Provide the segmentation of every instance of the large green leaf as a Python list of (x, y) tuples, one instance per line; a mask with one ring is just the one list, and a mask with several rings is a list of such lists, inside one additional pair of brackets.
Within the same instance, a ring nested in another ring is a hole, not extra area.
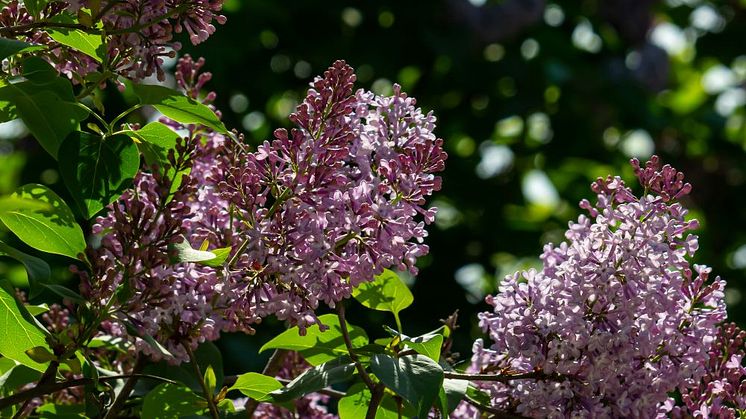
[(348, 356), (343, 356), (309, 369), (294, 379), (283, 388), (270, 393), (274, 400), (282, 402), (298, 398), (310, 393), (315, 392), (336, 383), (349, 380), (355, 373), (355, 365)]
[(443, 382), (443, 386), (439, 391), (439, 409), (447, 415), (454, 410), (464, 398), (468, 388), (469, 382), (465, 380), (458, 380), (445, 378)]
[(77, 131), (70, 134), (63, 142), (59, 150), (59, 162), (61, 175), (72, 196), (79, 211), (87, 220), (91, 218), (109, 204), (118, 198), (125, 189), (130, 186), (132, 180), (138, 172), (140, 159), (138, 150), (131, 138), (125, 135), (116, 135), (105, 138), (101, 136)]
[(28, 274), (29, 283), (32, 299), (40, 290), (40, 284), (50, 283), (51, 277), (51, 270), (48, 264), (43, 260), (27, 254), (16, 249), (0, 241), (0, 256), (7, 256), (12, 258), (23, 264)]
[(401, 328), (399, 317), (399, 312), (411, 305), (414, 299), (412, 294), (406, 285), (395, 272), (387, 269), (381, 274), (376, 276), (374, 281), (362, 283), (355, 288), (352, 293), (353, 297), (363, 305), (374, 310), (393, 312), (398, 326), (400, 330)]
[(168, 157), (169, 152), (173, 150), (175, 152), (177, 141), (180, 136), (174, 131), (165, 125), (159, 122), (151, 122), (140, 129), (131, 133), (139, 142), (139, 147), (144, 157), (147, 164), (151, 166), (156, 165), (162, 168), (167, 164), (169, 164)]
[(376, 354), (371, 359), (371, 370), (382, 383), (416, 407), (420, 418), (425, 418), (438, 395), (443, 383), (444, 375), (442, 368), (434, 360), (422, 355), (408, 355), (396, 358), (383, 354)]
[[(299, 330), (297, 326), (287, 330), (266, 343), (260, 350), (260, 353), (268, 349), (285, 349), (299, 352), (311, 365), (318, 365), (348, 353), (343, 337), (338, 317), (333, 314), (326, 314), (318, 317), (320, 321), (329, 328), (322, 333), (318, 325), (314, 325), (306, 329), (306, 334), (303, 336), (299, 335)], [(367, 345), (369, 341), (367, 335), (363, 329), (347, 323), (347, 327), (353, 347), (358, 348)]]
[(225, 133), (227, 130), (224, 125), (213, 111), (205, 105), (187, 97), (182, 93), (166, 87), (157, 85), (146, 85), (132, 84), (134, 93), (140, 100), (141, 104), (153, 106), (167, 117), (181, 123), (190, 124), (188, 123), (200, 124), (219, 132)]
[(41, 58), (32, 57), (24, 61), (23, 76), (28, 80), (17, 83), (0, 85), (0, 119), (4, 121), (20, 117), (34, 136), (46, 151), (56, 158), (59, 145), (68, 134), (77, 128), (80, 122), (88, 116), (88, 112), (76, 104), (71, 83), (66, 79), (58, 75), (55, 69)]
[(17, 299), (7, 283), (1, 282), (0, 287), (0, 354), (41, 372), (46, 369), (45, 365), (34, 361), (26, 354), (27, 350), (37, 347), (47, 347), (44, 332), (39, 328), (25, 308)]
[(46, 30), (50, 37), (61, 44), (72, 48), (84, 53), (99, 62), (102, 62), (102, 57), (105, 57), (106, 51), (100, 35), (90, 34), (76, 29), (72, 29), (58, 28), (60, 29)]
[(46, 48), (39, 45), (34, 45), (24, 42), (13, 39), (4, 38), (0, 38), (0, 61), (8, 57), (24, 52), (30, 52), (42, 49)]
[(229, 390), (237, 390), (246, 396), (247, 396), (258, 401), (271, 401), (272, 397), (268, 394), (283, 387), (281, 383), (274, 378), (261, 374), (252, 372), (251, 372), (238, 376), (236, 382)]
[(16, 208), (0, 208), (0, 220), (27, 245), (44, 252), (58, 254), (75, 258), (84, 253), (86, 246), (85, 238), (80, 227), (76, 222), (70, 209), (60, 197), (43, 185), (29, 184), (20, 188), (11, 196), (39, 202), (46, 204), (48, 208), (43, 209), (20, 206)]
[(141, 417), (153, 419), (177, 419), (184, 416), (196, 415), (205, 410), (207, 403), (204, 399), (197, 395), (192, 390), (185, 386), (168, 383), (164, 383), (157, 386), (144, 397), (141, 413)]
[[(349, 388), (346, 396), (340, 399), (338, 403), (338, 411), (340, 419), (356, 419), (365, 417), (371, 400), (371, 394), (369, 389), (362, 383), (356, 383)], [(402, 407), (401, 417), (399, 414), (399, 408), (395, 399), (386, 393), (381, 401), (376, 412), (375, 419), (394, 419), (414, 417), (416, 413), (411, 406), (405, 403)]]

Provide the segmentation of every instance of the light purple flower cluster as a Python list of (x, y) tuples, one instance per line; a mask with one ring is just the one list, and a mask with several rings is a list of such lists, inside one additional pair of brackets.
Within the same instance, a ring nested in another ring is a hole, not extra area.
[[(321, 300), (331, 306), (350, 295), (353, 287), (389, 267), (416, 272), (415, 261), (429, 250), (422, 242), (427, 233), (423, 226), (434, 219), (434, 209), (424, 210), (425, 197), (440, 188), (440, 178), (433, 173), (443, 170), (446, 157), (441, 141), (433, 133), (435, 119), (432, 113), (425, 114), (395, 85), (393, 96), (383, 97), (361, 90), (353, 94), (354, 72), (345, 62), (339, 61), (313, 82), (307, 97), (290, 118), (298, 127), (290, 131), (277, 130), (273, 142), (265, 142), (253, 153), (240, 143), (228, 143), (208, 178), (219, 189), (220, 199), (216, 206), (224, 211), (222, 218), (235, 220), (227, 244), (239, 249), (231, 275), (240, 277), (235, 281), (245, 284), (243, 307), (251, 307), (262, 317), (273, 314), (304, 329), (318, 320), (314, 312)], [(425, 222), (415, 220), (418, 214), (422, 214)]]
[[(470, 371), (506, 375), (522, 374), (525, 378), (481, 386), (491, 395), (493, 407), (531, 417), (654, 417), (672, 408), (668, 393), (700, 379), (708, 369), (709, 349), (717, 334), (717, 326), (726, 316), (723, 298), (724, 282), (717, 278), (711, 281), (709, 268), (696, 265), (692, 268), (687, 260), (698, 249), (697, 237), (689, 233), (699, 223), (686, 220), (687, 211), (677, 200), (689, 192), (691, 186), (683, 182), (683, 175), (667, 165), (660, 169), (655, 157), (642, 168), (636, 160), (631, 163), (646, 193), (637, 198), (618, 176), (598, 179), (591, 187), (597, 193), (598, 203), (580, 202), (591, 214), (569, 224), (564, 243), (544, 246), (542, 271), (531, 270), (508, 276), (499, 284), (499, 294), (486, 298), (495, 310), (479, 314), (480, 324), (494, 343), (488, 347), (479, 339), (475, 344)], [(462, 406), (457, 413), (461, 417), (477, 417), (472, 406)]]
[[(43, 9), (40, 16), (31, 16), (26, 8), (16, 0), (12, 0), (0, 11), (0, 28), (13, 29), (13, 35), (18, 36), (29, 42), (45, 45), (55, 44), (43, 26), (36, 28), (25, 25), (57, 19), (62, 15), (71, 13), (79, 16), (82, 9), (86, 9), (90, 19), (101, 21), (107, 35), (106, 52), (107, 69), (134, 80), (139, 80), (154, 74), (163, 81), (165, 75), (162, 69), (163, 57), (173, 57), (181, 47), (180, 43), (173, 41), (174, 33), (187, 32), (192, 43), (197, 44), (207, 39), (215, 30), (213, 22), (224, 24), (227, 18), (220, 14), (223, 0), (110, 0), (106, 1), (76, 0), (50, 2)], [(45, 55), (60, 71), (76, 81), (91, 72), (99, 69), (98, 63), (92, 58), (77, 51), (65, 48), (55, 48)]]
[[(423, 113), (397, 86), (393, 97), (380, 97), (364, 91), (352, 92), (353, 69), (339, 61), (314, 83), (305, 101), (290, 118), (300, 126), (289, 133), (278, 129), (274, 142), (266, 142), (252, 153), (239, 139), (233, 140), (199, 126), (163, 121), (188, 134), (170, 157), (170, 167), (152, 169), (137, 176), (133, 190), (126, 192), (93, 227), (94, 233), (103, 235), (100, 247), (90, 250), (89, 258), (95, 262), (93, 275), (81, 271), (83, 293), (100, 307), (114, 307), (115, 318), (106, 323), (107, 333), (132, 338), (141, 351), (158, 359), (163, 354), (138, 336), (151, 335), (176, 356), (171, 361), (186, 360), (185, 344), (194, 347), (201, 341), (216, 339), (221, 331), (252, 331), (251, 325), (271, 314), (304, 328), (318, 321), (314, 311), (321, 300), (331, 305), (349, 296), (353, 287), (391, 266), (416, 272), (415, 259), (427, 252), (424, 224), (433, 220), (434, 209), (424, 210), (425, 197), (440, 187), (440, 179), (433, 174), (443, 169), (445, 156), (441, 140), (433, 136), (434, 116)], [(173, 261), (173, 247), (185, 237), (194, 249), (206, 244), (208, 250), (231, 247), (231, 254), (221, 268)], [(177, 83), (196, 100), (210, 73), (199, 74), (204, 61), (184, 57), (177, 66)], [(174, 193), (173, 180), (162, 174), (191, 168)], [(201, 100), (208, 105), (215, 97), (210, 92)], [(419, 213), (425, 221), (416, 221)]]
[(733, 322), (721, 326), (716, 340), (709, 352), (709, 359), (707, 365), (707, 372), (701, 380), (688, 388), (682, 390), (682, 406), (673, 407), (672, 418), (713, 418), (732, 419), (743, 416), (746, 411), (746, 366), (744, 366), (744, 357), (746, 357), (746, 331), (740, 329)]

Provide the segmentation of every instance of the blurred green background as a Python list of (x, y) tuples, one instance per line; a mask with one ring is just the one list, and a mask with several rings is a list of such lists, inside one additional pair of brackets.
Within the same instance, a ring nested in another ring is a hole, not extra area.
[[(228, 20), (206, 43), (193, 48), (185, 39), (183, 52), (207, 58), (206, 69), (215, 75), (208, 86), (218, 93), (217, 105), (227, 125), (245, 132), (252, 143), (269, 138), (273, 129), (288, 125), (287, 116), (303, 96), (310, 80), (337, 59), (345, 59), (357, 70), (359, 86), (381, 93), (391, 92), (392, 83), (399, 83), (426, 110), (435, 110), (439, 122), (437, 131), (449, 154), (442, 190), (431, 202), (440, 209), (436, 223), (429, 228), (430, 255), (421, 261), (420, 275), (412, 281), (415, 304), (401, 314), (407, 335), (435, 329), (441, 320), (458, 308), (462, 320), (455, 347), (468, 360), (472, 340), (480, 335), (475, 314), (487, 308), (483, 296), (495, 291), (497, 280), (518, 269), (537, 265), (543, 243), (561, 241), (568, 221), (579, 216), (578, 200), (593, 197), (588, 186), (598, 175), (619, 174), (632, 183), (629, 157), (644, 159), (655, 153), (685, 173), (695, 189), (686, 202), (701, 223), (698, 263), (708, 264), (728, 282), (729, 317), (746, 327), (746, 103), (746, 0), (714, 2), (694, 0), (587, 0), (556, 2), (533, 0), (326, 1), (316, 0), (228, 0), (223, 7)], [(53, 163), (15, 123), (0, 128), (0, 194), (26, 182), (46, 183), (63, 190)], [(228, 358), (226, 373), (260, 369), (263, 359), (250, 355), (283, 325), (269, 319), (253, 337), (227, 335), (218, 343)], [(366, 325), (371, 335), (384, 335), (378, 324), (394, 322), (384, 313), (366, 313), (350, 301), (351, 321)], [(15, 276), (24, 275), (21, 267), (2, 259), (0, 270)], [(58, 275), (69, 276), (61, 259)]]

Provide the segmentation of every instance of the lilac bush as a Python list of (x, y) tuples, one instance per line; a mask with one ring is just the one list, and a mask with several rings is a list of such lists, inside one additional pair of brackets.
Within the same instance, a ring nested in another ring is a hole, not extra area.
[[(687, 220), (687, 211), (679, 201), (692, 187), (683, 181), (683, 174), (667, 165), (661, 168), (655, 156), (643, 168), (635, 159), (632, 164), (644, 191), (638, 198), (619, 176), (599, 179), (591, 186), (598, 198), (595, 206), (584, 200), (581, 204), (590, 214), (570, 223), (563, 242), (558, 245), (547, 244), (542, 254), (543, 269), (524, 271), (508, 276), (499, 284), (499, 294), (486, 298), (495, 310), (480, 314), (480, 324), (493, 342), (491, 346), (476, 340), (470, 372), (527, 376), (497, 384), (484, 384), (494, 406), (532, 417), (652, 417), (670, 411), (669, 393), (700, 380), (708, 371), (709, 348), (718, 337), (717, 325), (725, 319), (724, 280), (710, 278), (711, 268), (688, 262), (698, 248), (697, 237), (689, 232), (698, 227), (696, 220)], [(463, 407), (460, 416), (474, 417), (475, 409)]]
[[(415, 337), (406, 335), (398, 313), (413, 303), (413, 295), (395, 271), (417, 274), (417, 260), (428, 253), (426, 229), (437, 213), (426, 201), (439, 189), (447, 155), (434, 131), (436, 118), (394, 84), (391, 96), (354, 88), (356, 74), (344, 61), (337, 61), (311, 83), (306, 96), (289, 118), (295, 128), (275, 130), (272, 139), (252, 147), (239, 132), (226, 129), (206, 87), (211, 77), (202, 58), (180, 57), (174, 71), (177, 90), (141, 82), (165, 79), (164, 58), (175, 57), (180, 47), (173, 35), (185, 31), (193, 45), (205, 41), (224, 20), (221, 0), (118, 0), (8, 1), (0, 9), (1, 54), (0, 118), (20, 118), (59, 165), (77, 214), (55, 192), (43, 185), (27, 185), (0, 204), (0, 220), (21, 241), (38, 250), (74, 259), (79, 291), (48, 282), (53, 274), (44, 261), (0, 242), (0, 253), (24, 263), (33, 292), (41, 285), (62, 297), (63, 304), (33, 306), (7, 283), (0, 286), (0, 415), (29, 416), (70, 408), (73, 414), (111, 418), (209, 415), (214, 419), (233, 413), (251, 417), (355, 418), (396, 417), (655, 417), (736, 418), (746, 413), (746, 332), (725, 321), (724, 282), (706, 266), (691, 263), (700, 243), (693, 233), (699, 226), (683, 205), (691, 189), (683, 174), (655, 157), (645, 164), (630, 162), (643, 191), (638, 195), (619, 177), (599, 178), (591, 187), (597, 202), (580, 201), (587, 214), (570, 223), (563, 243), (544, 246), (541, 270), (520, 271), (501, 280), (498, 293), (486, 299), (493, 309), (478, 318), (491, 343), (477, 339), (466, 372), (458, 371), (457, 355), (451, 352), (455, 314), (433, 331)], [(276, 317), (289, 328), (261, 347), (275, 350), (262, 372), (224, 378), (219, 355), (208, 360), (211, 343), (227, 332), (253, 333), (267, 317)], [(390, 336), (372, 340), (364, 329), (347, 323), (344, 302), (352, 297), (366, 308), (393, 313), (397, 329), (385, 328)], [(109, 81), (139, 101), (112, 119), (99, 97)], [(134, 111), (151, 106), (164, 115), (142, 128)]]

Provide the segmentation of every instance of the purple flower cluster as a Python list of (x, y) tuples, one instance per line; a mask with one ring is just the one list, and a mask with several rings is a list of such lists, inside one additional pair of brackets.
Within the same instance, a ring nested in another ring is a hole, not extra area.
[(682, 406), (673, 407), (672, 417), (679, 418), (691, 417), (696, 418), (711, 418), (734, 419), (743, 415), (746, 410), (746, 367), (743, 360), (746, 355), (746, 331), (739, 329), (733, 322), (721, 326), (716, 340), (709, 352), (709, 359), (707, 363), (707, 372), (701, 380), (688, 388), (682, 390)]
[[(353, 92), (354, 72), (345, 62), (339, 61), (313, 82), (307, 97), (290, 118), (298, 127), (290, 131), (277, 130), (273, 142), (264, 142), (254, 153), (236, 141), (228, 144), (208, 177), (219, 193), (218, 207), (225, 212), (218, 218), (234, 220), (227, 244), (238, 250), (231, 275), (240, 277), (235, 281), (245, 284), (243, 307), (255, 310), (260, 317), (273, 314), (304, 329), (317, 321), (314, 311), (321, 300), (331, 306), (350, 295), (353, 287), (390, 267), (416, 272), (415, 261), (429, 250), (422, 242), (427, 233), (423, 227), (434, 219), (434, 209), (424, 210), (425, 198), (440, 187), (440, 178), (433, 173), (443, 170), (446, 157), (441, 141), (433, 133), (435, 119), (432, 113), (425, 114), (395, 85), (393, 96), (383, 97), (361, 90)], [(204, 226), (211, 228), (216, 239), (220, 233), (212, 226)], [(425, 222), (416, 219), (419, 213)]]
[[(499, 294), (486, 298), (495, 310), (479, 314), (480, 324), (494, 343), (488, 347), (480, 340), (476, 341), (470, 371), (475, 372), (525, 376), (502, 383), (481, 385), (491, 395), (493, 407), (532, 417), (654, 417), (672, 409), (668, 393), (701, 379), (708, 370), (709, 348), (717, 336), (717, 326), (726, 316), (723, 298), (724, 282), (717, 278), (710, 280), (710, 268), (688, 264), (698, 246), (697, 237), (689, 233), (699, 223), (686, 220), (687, 211), (677, 200), (690, 191), (690, 185), (683, 182), (683, 175), (667, 165), (660, 169), (656, 157), (641, 168), (638, 161), (631, 162), (646, 193), (639, 197), (618, 177), (599, 179), (591, 186), (599, 201), (594, 206), (584, 200), (580, 205), (591, 213), (569, 224), (565, 242), (558, 245), (547, 244), (542, 255), (543, 269), (521, 272), (508, 276), (499, 284)], [(470, 406), (461, 406), (459, 417), (476, 417), (476, 411)]]
[[(300, 127), (291, 131), (277, 130), (274, 142), (266, 142), (252, 152), (238, 139), (230, 139), (200, 126), (164, 122), (188, 134), (170, 157), (170, 167), (152, 169), (137, 176), (134, 188), (109, 207), (108, 215), (98, 218), (92, 230), (102, 236), (100, 247), (90, 250), (89, 259), (95, 261), (93, 275), (81, 271), (83, 293), (99, 307), (111, 307), (115, 317), (105, 324), (108, 334), (132, 338), (140, 351), (159, 359), (159, 350), (137, 336), (151, 335), (176, 356), (171, 361), (186, 360), (185, 344), (194, 347), (201, 341), (216, 339), (221, 331), (252, 331), (251, 325), (269, 314), (304, 328), (318, 322), (315, 311), (321, 301), (331, 305), (349, 296), (353, 287), (390, 267), (415, 271), (415, 260), (426, 252), (424, 223), (433, 221), (434, 209), (424, 210), (425, 197), (440, 187), (440, 179), (433, 174), (443, 169), (445, 157), (441, 140), (433, 136), (434, 117), (415, 107), (415, 101), (396, 88), (393, 97), (381, 97), (361, 90), (353, 94), (354, 73), (348, 65), (338, 62), (314, 82), (306, 100), (290, 118)], [(193, 248), (231, 248), (231, 253), (221, 268), (174, 261), (173, 247), (186, 237)], [(184, 57), (177, 66), (177, 84), (196, 100), (210, 74), (199, 74), (204, 61)], [(181, 176), (178, 189), (165, 173), (181, 173), (187, 167), (191, 171)], [(211, 92), (202, 100), (207, 104), (215, 98)]]
[[(174, 33), (186, 32), (194, 45), (207, 39), (215, 30), (214, 21), (222, 25), (227, 20), (221, 13), (223, 0), (110, 0), (106, 1), (76, 0), (50, 2), (43, 9), (40, 16), (31, 16), (26, 8), (16, 0), (12, 0), (0, 10), (0, 28), (13, 29), (13, 34), (33, 43), (47, 45), (55, 43), (44, 29), (35, 29), (25, 25), (47, 21), (67, 13), (80, 15), (81, 9), (89, 10), (92, 15), (89, 19), (100, 20), (107, 35), (106, 46), (106, 68), (131, 79), (138, 80), (155, 74), (162, 81), (165, 76), (162, 67), (164, 57), (173, 57), (181, 47), (180, 43), (173, 41)], [(92, 58), (77, 51), (64, 48), (55, 48), (45, 55), (60, 71), (76, 81), (87, 74), (98, 69), (98, 63)]]

